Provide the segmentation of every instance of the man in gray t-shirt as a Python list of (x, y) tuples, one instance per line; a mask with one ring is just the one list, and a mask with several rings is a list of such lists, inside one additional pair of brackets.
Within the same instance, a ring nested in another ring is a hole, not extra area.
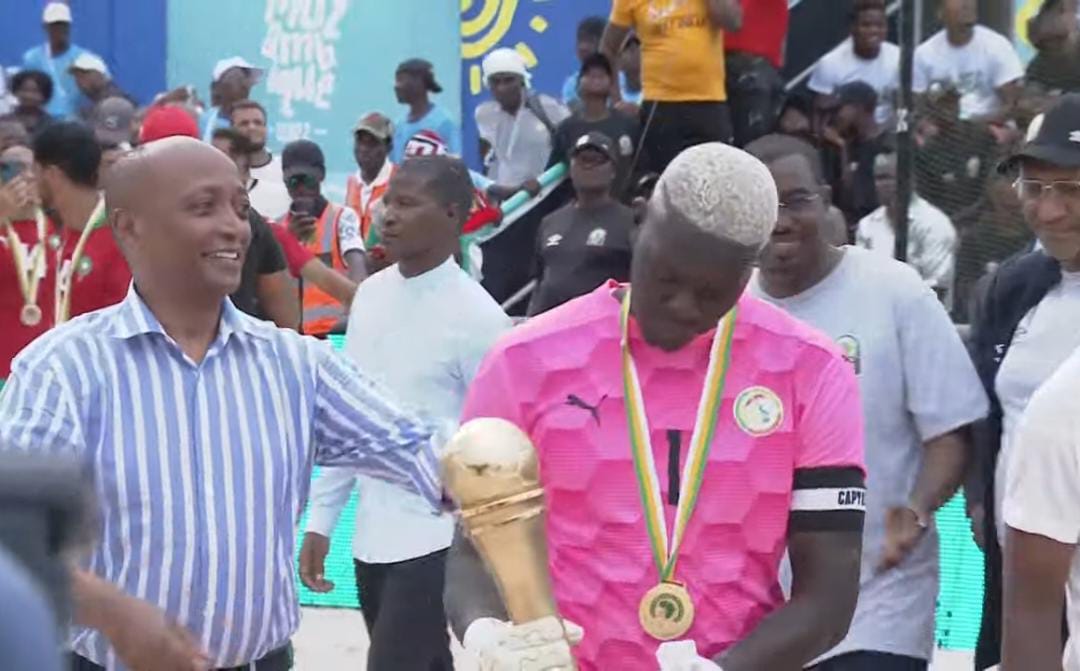
[(781, 203), (779, 220), (772, 239), (763, 252), (760, 271), (751, 284), (751, 291), (826, 333), (838, 343), (859, 377), (865, 420), (867, 479), (866, 512), (859, 602), (847, 638), (817, 662), (819, 671), (878, 671), (926, 669), (932, 652), (935, 604), (938, 591), (937, 539), (932, 514), (955, 493), (963, 478), (967, 450), (966, 427), (986, 415), (988, 404), (972, 364), (941, 303), (911, 268), (855, 247), (834, 248), (824, 240), (828, 197), (812, 147), (791, 137), (767, 136), (746, 148), (769, 166), (777, 185)]

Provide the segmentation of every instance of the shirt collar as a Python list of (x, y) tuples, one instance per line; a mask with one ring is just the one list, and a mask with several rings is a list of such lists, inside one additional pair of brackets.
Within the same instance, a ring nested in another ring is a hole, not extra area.
[(367, 183), (363, 178), (362, 171), (358, 169), (356, 173), (356, 178), (361, 185), (366, 188), (371, 188), (384, 185), (388, 182), (392, 175), (394, 164), (387, 158), (373, 182)]
[[(147, 334), (157, 333), (169, 337), (152, 311), (138, 293), (132, 281), (127, 295), (109, 326), (109, 333), (112, 337), (124, 340)], [(241, 334), (259, 337), (266, 337), (259, 330), (257, 323), (247, 317), (237, 309), (229, 298), (224, 298), (216, 342), (225, 345), (234, 334)]]

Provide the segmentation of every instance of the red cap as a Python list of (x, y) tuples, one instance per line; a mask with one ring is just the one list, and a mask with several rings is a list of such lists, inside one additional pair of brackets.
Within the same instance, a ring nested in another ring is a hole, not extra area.
[(142, 123), (139, 135), (140, 144), (175, 136), (185, 136), (197, 139), (200, 137), (197, 122), (193, 116), (181, 107), (170, 105), (154, 107), (147, 113)]

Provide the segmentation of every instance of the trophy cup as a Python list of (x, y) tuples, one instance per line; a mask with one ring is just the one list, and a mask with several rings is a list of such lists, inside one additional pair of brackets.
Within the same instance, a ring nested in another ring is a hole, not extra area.
[(543, 490), (540, 485), (538, 463), (535, 449), (527, 435), (515, 425), (505, 420), (493, 418), (478, 418), (464, 424), (446, 447), (442, 460), (444, 484), (459, 506), (462, 526), (494, 579), (513, 624), (523, 624), (550, 616), (558, 616), (548, 569), (548, 555), (545, 534)]

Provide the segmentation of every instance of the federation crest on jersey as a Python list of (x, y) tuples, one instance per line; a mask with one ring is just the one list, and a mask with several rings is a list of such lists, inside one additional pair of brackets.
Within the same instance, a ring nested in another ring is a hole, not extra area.
[(861, 344), (855, 336), (846, 334), (838, 338), (837, 342), (841, 349), (845, 360), (852, 365), (856, 375), (861, 374)]
[(746, 433), (754, 437), (762, 437), (770, 434), (776, 430), (782, 422), (784, 414), (783, 405), (778, 395), (770, 389), (762, 386), (754, 386), (743, 390), (735, 399), (733, 410), (735, 419), (741, 429)]
[(587, 239), (586, 245), (592, 247), (601, 247), (605, 245), (607, 233), (605, 229), (601, 228), (597, 228), (591, 231)]

